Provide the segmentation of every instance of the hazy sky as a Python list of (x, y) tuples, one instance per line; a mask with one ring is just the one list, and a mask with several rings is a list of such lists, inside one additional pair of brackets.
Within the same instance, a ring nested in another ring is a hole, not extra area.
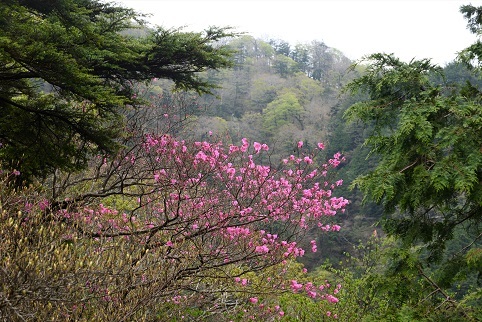
[(200, 31), (212, 25), (221, 26), (233, 26), (238, 30), (263, 39), (278, 38), (289, 42), (293, 45), (300, 42), (307, 43), (313, 40), (323, 41), (329, 46), (340, 50), (350, 59), (357, 59), (364, 55), (376, 52), (392, 53), (406, 61), (415, 58), (432, 58), (435, 63), (444, 64), (454, 59), (457, 52), (474, 42), (476, 38), (466, 28), (466, 22), (458, 10), (461, 5), (471, 3), (476, 6), (482, 6), (482, 1), (437, 0), (308, 0), (130, 0), (115, 0), (115, 2), (153, 15), (149, 20), (154, 24), (169, 28), (174, 27), (187, 26), (186, 30)]

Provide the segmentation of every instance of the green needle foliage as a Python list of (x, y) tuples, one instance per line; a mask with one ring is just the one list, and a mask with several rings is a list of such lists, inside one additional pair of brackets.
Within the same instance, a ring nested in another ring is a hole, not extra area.
[[(348, 85), (347, 90), (354, 93), (363, 92), (369, 96), (365, 101), (353, 105), (344, 113), (347, 119), (353, 121), (358, 120), (371, 125), (372, 131), (365, 143), (379, 159), (377, 167), (366, 175), (359, 176), (352, 184), (363, 191), (367, 200), (373, 200), (383, 205), (385, 212), (383, 223), (386, 232), (399, 238), (403, 246), (409, 248), (417, 245), (420, 263), (439, 270), (433, 284), (449, 287), (457, 281), (467, 280), (471, 276), (481, 276), (480, 261), (481, 238), (482, 219), (482, 94), (475, 84), (468, 82), (462, 86), (447, 83), (435, 84), (430, 80), (436, 74), (442, 74), (442, 69), (434, 65), (428, 60), (413, 60), (408, 63), (403, 62), (392, 55), (376, 54), (366, 57), (368, 64), (365, 74)], [(469, 20), (471, 31), (480, 30), (482, 8), (464, 6), (461, 10)], [(479, 42), (462, 52), (461, 59), (476, 69), (481, 52)]]
[(195, 90), (200, 93), (208, 93), (215, 85), (203, 79), (198, 72), (231, 66), (231, 50), (217, 44), (217, 40), (235, 35), (226, 28), (212, 28), (201, 33), (183, 32), (179, 30), (148, 29), (141, 15), (132, 10), (96, 0), (60, 0), (48, 1), (26, 0), (7, 0), (0, 2), (0, 159), (4, 164), (21, 171), (24, 180), (36, 176), (45, 176), (56, 169), (75, 170), (84, 167), (88, 154), (99, 149), (107, 152), (116, 150), (115, 140), (123, 121), (121, 110), (126, 106), (136, 106), (143, 102), (136, 98), (135, 83), (147, 82), (154, 78), (163, 78), (172, 80), (178, 88)]
[(481, 188), (482, 144), (482, 118), (479, 92), (468, 95), (468, 85), (460, 90), (452, 90), (447, 96), (440, 86), (431, 85), (428, 74), (441, 71), (427, 60), (404, 63), (390, 55), (376, 54), (369, 57), (372, 62), (365, 75), (351, 83), (347, 89), (369, 91), (369, 100), (355, 104), (344, 115), (351, 120), (359, 119), (366, 123), (373, 123), (375, 128), (366, 142), (374, 153), (381, 156), (380, 162), (375, 170), (353, 182), (370, 198), (384, 205), (386, 213), (390, 214), (385, 223), (386, 231), (401, 236), (409, 242), (421, 241), (429, 243), (436, 254), (443, 249), (445, 241), (451, 239), (454, 229), (460, 225), (474, 224), (478, 226), (481, 218), (482, 192)]

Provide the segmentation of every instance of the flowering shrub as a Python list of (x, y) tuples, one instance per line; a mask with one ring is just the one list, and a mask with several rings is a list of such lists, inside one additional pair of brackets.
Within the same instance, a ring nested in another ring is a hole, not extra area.
[[(276, 309), (276, 294), (289, 291), (305, 294), (308, 298), (337, 302), (335, 294), (329, 294), (325, 285), (302, 284), (285, 278), (291, 262), (306, 252), (299, 245), (304, 232), (314, 227), (326, 231), (337, 231), (341, 228), (333, 222), (333, 216), (347, 205), (347, 199), (333, 196), (332, 192), (341, 182), (330, 183), (327, 173), (343, 159), (339, 153), (325, 163), (318, 166), (318, 156), (323, 144), (314, 153), (290, 156), (278, 165), (269, 164), (269, 149), (267, 145), (243, 139), (241, 144), (225, 147), (220, 143), (179, 141), (168, 135), (157, 136), (150, 134), (141, 137), (114, 158), (97, 157), (98, 164), (78, 177), (58, 177), (52, 186), (57, 195), (70, 198), (46, 201), (42, 194), (31, 190), (11, 192), (5, 182), (2, 188), (1, 234), (5, 238), (1, 249), (2, 267), (0, 278), (3, 286), (0, 312), (21, 318), (55, 316), (61, 319), (137, 320), (149, 317), (161, 319), (204, 317), (214, 315), (280, 318), (285, 314), (280, 308)], [(316, 251), (316, 243), (311, 241), (311, 251)]]

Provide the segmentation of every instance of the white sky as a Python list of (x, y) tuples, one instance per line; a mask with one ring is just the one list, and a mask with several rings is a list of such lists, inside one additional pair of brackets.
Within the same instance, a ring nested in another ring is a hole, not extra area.
[(154, 15), (148, 20), (154, 24), (168, 28), (186, 26), (185, 31), (200, 31), (212, 25), (219, 26), (232, 26), (257, 38), (268, 39), (272, 38), (285, 40), (294, 45), (299, 42), (308, 43), (314, 40), (324, 41), (326, 45), (339, 49), (350, 59), (358, 59), (367, 54), (378, 52), (393, 53), (398, 57), (406, 61), (414, 58), (432, 58), (433, 62), (443, 65), (456, 57), (456, 53), (474, 42), (476, 38), (466, 27), (466, 23), (458, 8), (462, 5), (471, 3), (476, 6), (482, 6), (482, 0), (437, 0), (282, 0), (114, 0), (114, 2)]

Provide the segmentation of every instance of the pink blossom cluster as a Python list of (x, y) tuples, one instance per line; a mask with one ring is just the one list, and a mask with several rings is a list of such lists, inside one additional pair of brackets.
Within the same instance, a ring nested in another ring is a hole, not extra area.
[(333, 290), (333, 294), (327, 294), (323, 292), (331, 288), (331, 286), (326, 280), (324, 284), (317, 286), (310, 282), (304, 284), (300, 283), (296, 280), (291, 280), (290, 285), (291, 290), (296, 293), (303, 291), (311, 298), (315, 299), (316, 298), (324, 299), (330, 303), (338, 303), (339, 299), (333, 295), (339, 294), (338, 293), (341, 288), (341, 284), (337, 284)]
[[(100, 169), (107, 172), (114, 168), (125, 177), (122, 188), (126, 195), (132, 194), (131, 203), (133, 208), (128, 211), (117, 210), (102, 203), (95, 207), (86, 207), (76, 212), (58, 213), (65, 218), (80, 221), (85, 232), (95, 237), (118, 238), (134, 238), (140, 244), (156, 249), (155, 261), (172, 268), (183, 259), (199, 260), (199, 271), (207, 262), (209, 267), (220, 267), (224, 265), (243, 265), (244, 269), (258, 270), (262, 267), (269, 267), (303, 255), (305, 251), (296, 237), (301, 231), (317, 227), (323, 231), (340, 231), (340, 226), (333, 222), (333, 216), (343, 211), (348, 203), (346, 199), (333, 196), (333, 190), (342, 184), (341, 180), (330, 183), (327, 173), (343, 161), (343, 157), (338, 153), (325, 163), (319, 164), (318, 154), (325, 146), (319, 142), (317, 151), (299, 156), (291, 155), (275, 167), (263, 163), (269, 150), (268, 145), (243, 139), (240, 145), (231, 145), (226, 148), (220, 143), (179, 141), (168, 135), (157, 136), (150, 134), (144, 136), (140, 144), (114, 162), (115, 166), (103, 165)], [(331, 303), (335, 303), (339, 300), (333, 295), (322, 293), (326, 285), (316, 287), (310, 283), (301, 284), (292, 279), (289, 288), (295, 292), (302, 292), (314, 299), (324, 299)], [(246, 278), (234, 277), (235, 284), (247, 288), (250, 284)], [(280, 232), (268, 232), (266, 227), (272, 227), (275, 222)], [(311, 252), (317, 252), (316, 241), (311, 241)], [(248, 300), (253, 304), (257, 304), (258, 298), (253, 296)], [(174, 295), (171, 302), (178, 303), (178, 298)], [(298, 148), (304, 147), (300, 140)], [(278, 309), (279, 315), (285, 314)]]

